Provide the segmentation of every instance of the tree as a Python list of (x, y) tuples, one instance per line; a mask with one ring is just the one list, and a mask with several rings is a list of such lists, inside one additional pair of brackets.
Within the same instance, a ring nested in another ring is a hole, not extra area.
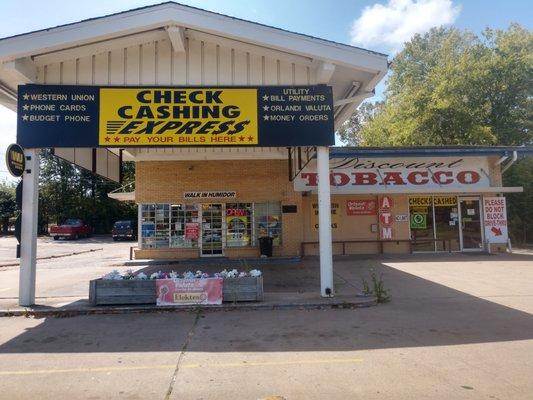
[(481, 37), (453, 28), (435, 28), (423, 35), (416, 35), (393, 60), (383, 106), (359, 129), (354, 125), (357, 136), (353, 136), (353, 141), (360, 139), (363, 145), (489, 145), (493, 144), (508, 145), (531, 143), (533, 138), (531, 127), (531, 111), (532, 103), (530, 78), (533, 71), (533, 33), (513, 23), (507, 31), (485, 29)]
[(367, 123), (378, 113), (384, 102), (365, 102), (355, 112), (341, 127), (338, 132), (340, 137), (343, 142), (350, 146), (359, 146), (362, 141), (360, 134), (362, 128)]
[[(363, 105), (340, 131), (346, 143), (373, 146), (428, 145), (531, 145), (533, 141), (532, 118), (533, 101), (531, 79), (533, 75), (533, 33), (516, 24), (511, 24), (506, 31), (486, 29), (480, 36), (453, 28), (435, 28), (423, 35), (415, 35), (393, 59), (383, 103), (373, 109)], [(521, 241), (533, 241), (533, 160), (525, 159), (512, 166), (504, 176), (504, 184), (510, 186), (524, 186), (524, 193), (508, 195), (509, 203), (508, 210), (511, 238)]]
[[(93, 227), (96, 233), (109, 232), (114, 222), (120, 219), (137, 219), (137, 213), (135, 204), (122, 202), (109, 198), (107, 194), (113, 190), (119, 188), (119, 184), (109, 181), (90, 172), (76, 167), (66, 161), (52, 155), (49, 150), (42, 150), (41, 155), (39, 232), (44, 233), (48, 224), (61, 222), (68, 218), (81, 218)], [(125, 170), (125, 178), (134, 179), (134, 166), (127, 163)]]
[(7, 234), (9, 226), (9, 220), (16, 216), (17, 209), (15, 197), (15, 186), (3, 182), (0, 186), (0, 220), (2, 224), (2, 234)]
[(523, 193), (510, 193), (506, 195), (508, 206), (508, 219), (510, 230), (510, 235), (513, 242), (522, 243), (533, 243), (533, 171), (533, 158), (529, 157), (520, 160), (507, 171), (503, 177), (504, 186), (523, 186), (524, 190)]

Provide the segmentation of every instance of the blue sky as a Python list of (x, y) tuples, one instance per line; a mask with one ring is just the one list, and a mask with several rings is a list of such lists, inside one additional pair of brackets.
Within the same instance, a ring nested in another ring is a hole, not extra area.
[[(183, 0), (180, 3), (327, 39), (339, 42), (352, 44), (392, 55), (402, 47), (402, 43), (415, 33), (427, 31), (431, 26), (449, 25), (479, 33), (486, 27), (505, 29), (512, 22), (517, 22), (529, 29), (533, 28), (532, 0), (501, 0), (495, 1), (475, 0), (336, 0)], [(0, 38), (94, 17), (161, 2), (145, 0), (102, 0), (80, 1), (52, 0), (0, 0)], [(8, 144), (15, 141), (15, 114), (0, 105), (0, 158)], [(5, 166), (0, 166), (0, 180), (6, 179)], [(379, 92), (383, 91), (384, 83), (379, 86)]]

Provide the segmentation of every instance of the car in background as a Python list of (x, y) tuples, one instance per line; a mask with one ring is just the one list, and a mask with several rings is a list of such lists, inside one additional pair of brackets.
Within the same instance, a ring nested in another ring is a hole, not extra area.
[(118, 221), (114, 223), (112, 230), (112, 236), (114, 241), (118, 241), (119, 239), (130, 240), (137, 240), (137, 221), (133, 220), (121, 220), (123, 221)]
[(83, 220), (79, 219), (66, 219), (62, 224), (56, 225), (51, 226), (49, 231), (54, 240), (58, 240), (60, 238), (71, 239), (76, 240), (82, 237), (90, 237), (92, 233), (92, 229), (89, 225), (85, 224)]

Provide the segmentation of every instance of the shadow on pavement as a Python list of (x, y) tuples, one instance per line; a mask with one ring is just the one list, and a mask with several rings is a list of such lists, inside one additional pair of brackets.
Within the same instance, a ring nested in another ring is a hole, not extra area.
[[(382, 259), (359, 266), (346, 265), (340, 269), (341, 274), (366, 275), (370, 267), (383, 274), (393, 296), (391, 303), (365, 309), (349, 310), (287, 310), (212, 312), (203, 313), (194, 329), (194, 335), (188, 346), (188, 352), (232, 352), (345, 351), (410, 347), (456, 345), (533, 339), (533, 315), (467, 294), (385, 265), (391, 261)], [(70, 318), (48, 318), (35, 327), (0, 345), (0, 353), (158, 352), (176, 350), (194, 324), (195, 314), (190, 312), (81, 316)], [(283, 289), (283, 274), (295, 274), (292, 279), (297, 279), (299, 271), (295, 263), (291, 272), (274, 268), (264, 274), (270, 290)], [(317, 263), (311, 260), (305, 274), (309, 274), (305, 286), (316, 285)]]

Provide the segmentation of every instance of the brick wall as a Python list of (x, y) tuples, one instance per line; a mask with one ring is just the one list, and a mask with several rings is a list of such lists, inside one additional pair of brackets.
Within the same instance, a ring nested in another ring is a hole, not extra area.
[[(299, 255), (301, 241), (303, 237), (302, 214), (302, 194), (293, 191), (293, 183), (288, 181), (288, 164), (286, 160), (245, 160), (231, 161), (144, 161), (136, 163), (136, 203), (168, 203), (191, 204), (199, 201), (183, 199), (183, 193), (187, 191), (236, 191), (237, 198), (229, 200), (212, 200), (211, 203), (224, 202), (280, 202), (284, 204), (296, 205), (298, 213), (282, 214), (282, 245), (274, 247), (274, 255), (292, 256)], [(195, 250), (170, 249), (146, 249), (136, 251), (136, 258), (189, 258), (199, 252)], [(225, 249), (225, 255), (231, 257), (251, 257), (260, 255), (258, 247)]]

